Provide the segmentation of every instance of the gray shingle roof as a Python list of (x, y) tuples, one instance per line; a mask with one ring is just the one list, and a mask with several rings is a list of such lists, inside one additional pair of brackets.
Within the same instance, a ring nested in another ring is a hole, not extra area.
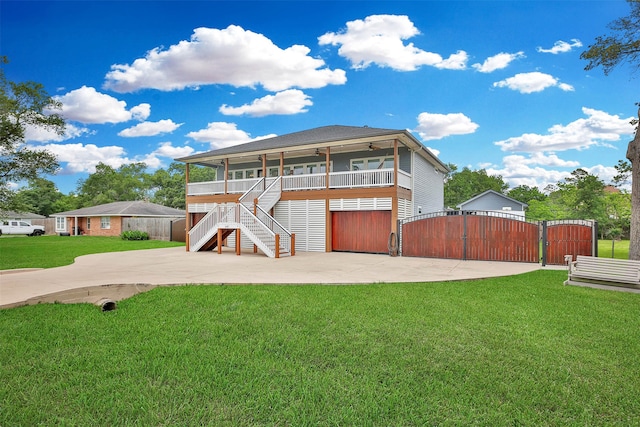
[(123, 201), (121, 202), (116, 202), (90, 207), (53, 214), (50, 216), (80, 216), (112, 216), (135, 217), (180, 217), (186, 215), (185, 211), (164, 206), (144, 201)]
[(287, 134), (270, 138), (255, 141), (185, 157), (175, 160), (188, 162), (202, 158), (237, 154), (255, 151), (281, 149), (312, 144), (344, 140), (408, 133), (406, 130), (389, 129), (335, 125), (331, 125)]

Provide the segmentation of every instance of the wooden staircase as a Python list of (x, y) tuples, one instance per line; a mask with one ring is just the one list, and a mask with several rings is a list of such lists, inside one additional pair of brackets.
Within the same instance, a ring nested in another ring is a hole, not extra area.
[[(211, 250), (218, 247), (219, 236), (217, 231), (221, 231), (220, 241), (228, 238), (235, 230), (238, 239), (243, 233), (267, 256), (276, 258), (295, 255), (295, 236), (278, 223), (267, 211), (275, 205), (281, 194), (281, 177), (277, 179), (267, 187), (264, 177), (234, 203), (216, 204), (189, 232), (189, 251), (200, 251)], [(263, 199), (262, 207), (260, 203)]]

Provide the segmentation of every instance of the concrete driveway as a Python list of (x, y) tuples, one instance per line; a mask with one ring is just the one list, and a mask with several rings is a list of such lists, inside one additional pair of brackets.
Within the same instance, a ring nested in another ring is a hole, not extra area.
[(41, 302), (95, 302), (105, 297), (116, 301), (158, 286), (189, 284), (348, 284), (447, 281), (512, 275), (533, 271), (541, 268), (540, 264), (478, 261), (467, 261), (334, 252), (329, 253), (299, 252), (293, 257), (272, 259), (260, 254), (245, 252), (239, 257), (231, 249), (219, 254), (212, 252), (186, 252), (183, 247), (108, 253), (78, 257), (73, 265), (55, 268), (34, 270), (10, 270), (0, 271), (0, 309)]

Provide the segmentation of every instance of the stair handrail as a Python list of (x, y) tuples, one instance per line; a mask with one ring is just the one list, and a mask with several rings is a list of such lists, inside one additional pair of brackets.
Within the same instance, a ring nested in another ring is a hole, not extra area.
[(273, 233), (279, 235), (279, 243), (282, 249), (289, 253), (293, 255), (294, 251), (292, 247), (294, 243), (293, 234), (283, 226), (274, 218), (259, 205), (256, 205), (256, 216), (260, 221), (266, 225), (271, 229)]
[(238, 202), (239, 209), (238, 211), (238, 223), (242, 226), (243, 230), (253, 242), (257, 246), (266, 254), (271, 257), (275, 257), (277, 252), (276, 245), (276, 235), (271, 229), (246, 206)]
[(258, 198), (258, 205), (267, 211), (274, 207), (276, 203), (280, 200), (282, 192), (282, 177), (278, 176), (272, 183), (271, 182)]
[(216, 203), (210, 211), (194, 226), (188, 231), (190, 247), (190, 251), (197, 251), (206, 241), (207, 235), (217, 228), (217, 224), (220, 222), (221, 212), (220, 205)]
[(259, 197), (263, 192), (265, 188), (265, 179), (266, 178), (262, 177), (248, 190), (238, 199), (239, 203), (246, 207), (253, 207), (255, 199)]

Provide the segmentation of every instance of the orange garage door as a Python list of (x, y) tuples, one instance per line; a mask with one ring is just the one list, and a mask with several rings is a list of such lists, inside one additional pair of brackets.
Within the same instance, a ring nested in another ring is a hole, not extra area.
[(368, 253), (388, 253), (388, 240), (391, 229), (391, 211), (341, 211), (339, 212), (332, 212), (332, 251), (338, 251)]

